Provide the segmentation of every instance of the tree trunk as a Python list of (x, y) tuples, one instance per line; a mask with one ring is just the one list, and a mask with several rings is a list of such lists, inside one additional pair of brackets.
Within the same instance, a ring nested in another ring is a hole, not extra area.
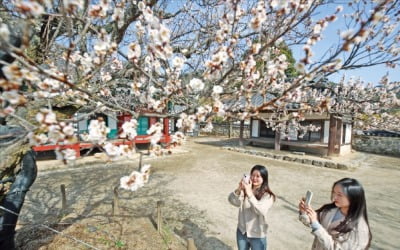
[(331, 156), (335, 154), (336, 135), (337, 130), (336, 127), (336, 119), (335, 119), (333, 114), (331, 114), (330, 117), (329, 129), (328, 150), (328, 156)]
[(0, 218), (0, 249), (14, 249), (15, 247), (14, 237), (16, 224), (18, 220), (18, 216), (21, 209), (23, 205), (26, 193), (36, 178), (37, 173), (37, 169), (34, 152), (32, 150), (24, 155), (21, 166), (21, 171), (17, 175), (9, 191), (1, 202), (1, 206), (5, 208), (5, 210)]
[(36, 178), (37, 170), (35, 154), (30, 148), (27, 142), (26, 137), (27, 132), (19, 127), (4, 126), (0, 126), (0, 184), (0, 204), (3, 208), (0, 211), (0, 249), (15, 249), (14, 239), (15, 229), (18, 218), (18, 215), (22, 207), (26, 193)]

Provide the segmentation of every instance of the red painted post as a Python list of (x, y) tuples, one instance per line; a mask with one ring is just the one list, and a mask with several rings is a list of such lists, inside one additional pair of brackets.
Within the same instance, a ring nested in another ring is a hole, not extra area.
[(76, 157), (79, 158), (80, 156), (80, 145), (81, 144), (77, 143), (73, 145), (73, 149), (74, 149), (76, 153)]
[(166, 137), (169, 136), (169, 118), (164, 118), (163, 122), (164, 130), (164, 134)]

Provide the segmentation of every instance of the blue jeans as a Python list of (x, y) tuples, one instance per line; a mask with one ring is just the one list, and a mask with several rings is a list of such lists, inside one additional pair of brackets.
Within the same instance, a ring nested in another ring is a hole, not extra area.
[(267, 242), (266, 237), (262, 238), (251, 238), (247, 237), (247, 233), (243, 234), (241, 233), (239, 229), (237, 229), (237, 240), (238, 250), (249, 250), (251, 247), (251, 250), (266, 250), (267, 248)]

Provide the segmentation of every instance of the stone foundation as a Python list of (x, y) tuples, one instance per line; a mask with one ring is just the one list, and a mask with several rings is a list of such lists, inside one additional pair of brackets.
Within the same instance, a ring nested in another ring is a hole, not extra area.
[(343, 170), (347, 170), (351, 168), (349, 165), (341, 163), (337, 163), (333, 161), (329, 160), (326, 160), (322, 158), (320, 160), (310, 159), (304, 157), (298, 156), (300, 157), (289, 155), (276, 154), (272, 153), (245, 149), (244, 148), (234, 147), (224, 146), (223, 149), (229, 150), (242, 153), (259, 156), (273, 159), (277, 160), (290, 161), (300, 163), (302, 164), (313, 165), (317, 167), (322, 167), (338, 169)]

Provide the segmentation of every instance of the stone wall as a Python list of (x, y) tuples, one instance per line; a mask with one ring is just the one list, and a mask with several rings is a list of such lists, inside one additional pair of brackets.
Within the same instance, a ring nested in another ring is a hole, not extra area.
[(358, 135), (354, 135), (352, 145), (353, 149), (360, 151), (373, 153), (389, 155), (400, 156), (400, 137), (388, 137), (374, 136)]
[[(201, 131), (200, 133), (203, 135), (209, 135), (224, 136), (235, 137), (239, 137), (240, 131), (240, 124), (219, 123), (213, 123), (213, 128), (212, 132), (206, 133), (208, 132)], [(247, 124), (244, 125), (243, 134), (243, 138), (249, 138), (250, 136), (250, 126)], [(205, 126), (205, 124), (201, 124), (200, 127)]]

